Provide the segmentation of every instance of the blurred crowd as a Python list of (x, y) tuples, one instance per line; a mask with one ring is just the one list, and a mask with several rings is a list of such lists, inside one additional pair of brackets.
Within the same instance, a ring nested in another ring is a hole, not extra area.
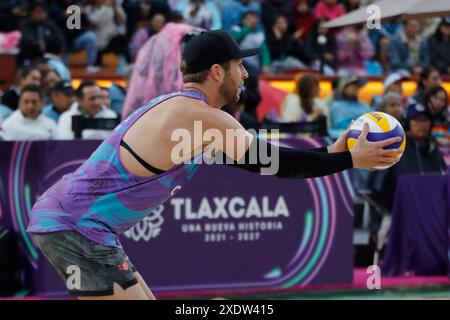
[[(16, 82), (2, 93), (0, 108), (0, 138), (6, 140), (74, 139), (72, 118), (75, 114), (87, 117), (119, 119), (129, 114), (150, 98), (175, 90), (181, 85), (179, 72), (180, 52), (188, 36), (205, 29), (224, 29), (230, 32), (242, 48), (260, 47), (260, 56), (245, 58), (244, 63), (250, 74), (239, 102), (226, 108), (248, 128), (258, 126), (257, 108), (261, 100), (258, 83), (259, 76), (302, 71), (295, 79), (296, 89), (275, 108), (280, 111), (269, 120), (279, 122), (297, 122), (314, 121), (323, 116), (327, 117), (328, 133), (333, 139), (337, 137), (360, 115), (375, 110), (389, 113), (403, 123), (412, 139), (406, 141), (428, 141), (416, 151), (415, 160), (421, 152), (425, 154), (450, 147), (448, 93), (442, 86), (442, 77), (450, 74), (450, 17), (421, 20), (393, 21), (382, 24), (381, 28), (368, 30), (365, 25), (327, 29), (324, 23), (371, 2), (367, 0), (84, 0), (56, 0), (50, 1), (28, 0), (5, 0), (0, 2), (0, 34), (19, 34), (17, 58), (19, 67)], [(77, 88), (73, 88), (69, 56), (82, 51), (86, 53), (85, 74), (101, 72), (103, 55), (110, 53), (115, 54), (126, 68), (116, 70), (132, 80), (125, 86), (114, 83), (107, 88), (100, 87), (96, 82), (85, 80)], [(369, 75), (384, 78), (382, 95), (374, 97), (371, 103), (361, 102), (359, 93)], [(320, 76), (331, 76), (334, 91), (325, 100), (320, 100)], [(407, 79), (417, 79), (417, 92), (412, 96), (404, 96), (402, 82)], [(108, 130), (84, 130), (82, 139), (103, 139), (108, 135)], [(421, 160), (419, 171), (427, 171), (427, 162)]]

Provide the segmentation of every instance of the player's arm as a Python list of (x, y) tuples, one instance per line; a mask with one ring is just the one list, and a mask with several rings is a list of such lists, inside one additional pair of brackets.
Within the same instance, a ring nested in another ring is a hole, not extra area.
[(228, 114), (219, 110), (213, 110), (212, 114), (205, 120), (208, 128), (217, 128), (225, 138), (224, 142), (216, 141), (212, 145), (216, 150), (221, 152), (216, 153), (216, 161), (252, 172), (262, 172), (263, 168), (267, 168), (268, 162), (277, 161), (278, 169), (273, 175), (285, 178), (305, 178), (322, 176), (331, 174), (352, 168), (371, 168), (381, 165), (392, 164), (398, 161), (392, 154), (400, 152), (396, 149), (384, 150), (383, 147), (398, 141), (398, 137), (375, 143), (367, 141), (368, 126), (365, 126), (355, 147), (351, 152), (347, 150), (341, 150), (345, 144), (343, 134), (335, 144), (327, 147), (309, 150), (299, 150), (281, 147), (271, 144), (265, 140), (254, 137), (241, 126), (238, 121)]

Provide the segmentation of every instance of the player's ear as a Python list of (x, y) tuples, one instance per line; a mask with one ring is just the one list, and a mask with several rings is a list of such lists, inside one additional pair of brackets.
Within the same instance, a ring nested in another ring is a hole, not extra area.
[(213, 79), (214, 80), (218, 82), (222, 82), (223, 76), (224, 76), (224, 72), (222, 68), (219, 64), (215, 64), (211, 66), (210, 71), (211, 76)]

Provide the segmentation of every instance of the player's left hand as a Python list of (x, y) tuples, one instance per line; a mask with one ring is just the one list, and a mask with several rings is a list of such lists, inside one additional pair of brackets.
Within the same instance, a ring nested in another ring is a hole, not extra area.
[(328, 149), (328, 153), (332, 153), (348, 151), (347, 140), (347, 134), (349, 130), (349, 127), (348, 129), (341, 133), (338, 138), (333, 144), (328, 146), (327, 149)]

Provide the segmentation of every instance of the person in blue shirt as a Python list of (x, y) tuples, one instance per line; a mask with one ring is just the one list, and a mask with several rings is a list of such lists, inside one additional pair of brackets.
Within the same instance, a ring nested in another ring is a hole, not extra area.
[(75, 101), (75, 91), (71, 84), (71, 82), (62, 80), (56, 83), (50, 93), (50, 99), (51, 103), (43, 108), (43, 114), (58, 122), (60, 115), (64, 112), (68, 110)]
[(349, 127), (352, 121), (357, 119), (360, 116), (371, 111), (371, 109), (365, 104), (358, 100), (358, 91), (368, 82), (355, 76), (350, 76), (348, 77), (342, 78), (339, 84), (338, 92), (335, 100), (331, 106), (329, 113), (330, 128), (329, 133), (331, 137), (336, 138)]

